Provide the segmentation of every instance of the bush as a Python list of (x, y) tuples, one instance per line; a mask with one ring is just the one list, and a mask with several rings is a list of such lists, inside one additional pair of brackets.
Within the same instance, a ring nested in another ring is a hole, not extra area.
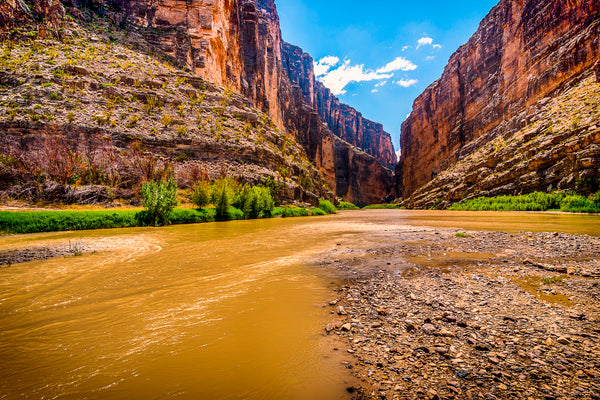
[(325, 211), (319, 208), (311, 208), (310, 211), (312, 214), (312, 216), (321, 216), (328, 215)]
[(212, 189), (212, 202), (215, 206), (216, 212), (216, 220), (224, 220), (228, 219), (228, 211), (231, 205), (235, 195), (235, 182), (229, 178), (221, 178), (215, 182)]
[(324, 211), (325, 213), (330, 214), (335, 214), (337, 211), (336, 207), (329, 201), (327, 200), (320, 200), (319, 203), (318, 208)]
[(149, 223), (156, 226), (168, 224), (170, 221), (170, 213), (177, 204), (177, 185), (171, 177), (168, 181), (164, 182), (150, 181), (146, 182), (142, 185), (141, 194), (143, 204), (146, 209), (145, 213)]
[(338, 206), (337, 209), (340, 210), (356, 210), (360, 209), (360, 208), (352, 203), (343, 201), (341, 201)]
[(200, 210), (201, 209), (209, 205), (211, 200), (211, 192), (212, 192), (210, 184), (208, 181), (202, 181), (195, 184), (192, 189), (191, 199), (193, 204), (197, 206)]
[(401, 209), (404, 208), (399, 205), (400, 204), (395, 204), (391, 203), (389, 204), (374, 204), (363, 207), (363, 209)]
[(589, 199), (583, 196), (574, 194), (566, 196), (560, 205), (560, 210), (568, 212), (600, 213), (600, 204), (598, 203), (598, 199), (600, 196), (597, 192), (596, 194), (592, 195)]
[(308, 216), (310, 215), (309, 210), (303, 208), (295, 207), (291, 206), (293, 207), (279, 207), (275, 208), (273, 212), (273, 216), (279, 216), (279, 215), (284, 218), (289, 217), (295, 217)]

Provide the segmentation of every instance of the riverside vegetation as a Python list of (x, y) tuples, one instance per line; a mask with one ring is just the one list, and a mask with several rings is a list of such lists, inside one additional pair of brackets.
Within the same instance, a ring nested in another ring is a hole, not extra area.
[(499, 196), (490, 198), (486, 197), (465, 200), (449, 207), (450, 210), (491, 211), (539, 211), (558, 210), (568, 212), (600, 213), (600, 191), (599, 191), (587, 197), (576, 193), (555, 192), (551, 193), (538, 192), (517, 196)]
[(232, 179), (225, 177), (212, 182), (202, 181), (195, 185), (190, 195), (191, 200), (197, 208), (174, 208), (178, 205), (177, 194), (177, 184), (172, 178), (165, 181), (150, 181), (143, 184), (141, 191), (142, 199), (145, 209), (141, 211), (133, 210), (55, 211), (0, 211), (0, 232), (11, 233), (29, 233), (59, 231), (116, 228), (143, 226), (156, 226), (170, 224), (183, 224), (233, 220), (278, 217), (319, 216), (336, 213), (336, 208), (330, 201), (321, 200), (318, 207), (308, 208), (293, 206), (283, 206), (275, 207), (275, 201), (271, 191), (268, 187), (261, 185), (252, 186), (248, 184), (241, 184)]

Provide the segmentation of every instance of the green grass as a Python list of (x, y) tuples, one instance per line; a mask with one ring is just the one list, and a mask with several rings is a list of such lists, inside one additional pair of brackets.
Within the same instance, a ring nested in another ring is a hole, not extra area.
[(336, 214), (337, 210), (336, 208), (330, 201), (326, 200), (320, 200), (319, 203), (318, 208), (322, 210), (327, 214)]
[(363, 207), (363, 209), (401, 209), (404, 208), (399, 205), (400, 204), (395, 204), (391, 203), (389, 204), (374, 204)]
[(588, 198), (578, 194), (567, 194), (563, 192), (546, 193), (542, 192), (535, 192), (529, 194), (517, 196), (480, 197), (475, 199), (465, 200), (449, 207), (450, 210), (489, 211), (539, 211), (558, 210), (569, 212), (600, 213), (600, 192), (593, 195)]
[(359, 210), (360, 208), (352, 203), (348, 202), (341, 201), (338, 206), (338, 210)]
[[(6, 211), (0, 212), (0, 232), (11, 233), (30, 233), (60, 231), (100, 229), (147, 226), (153, 224), (146, 211), (112, 210), (110, 211), (36, 211), (12, 212)], [(171, 212), (170, 219), (171, 224), (185, 224), (215, 221), (217, 213), (213, 207), (200, 210), (192, 209), (175, 209)], [(230, 207), (227, 214), (229, 220), (244, 219), (243, 211)]]
[(468, 238), (469, 236), (468, 234), (461, 232), (457, 232), (456, 234), (455, 232), (455, 237), (460, 238)]
[(295, 207), (291, 206), (292, 207), (276, 207), (273, 211), (273, 216), (280, 216), (285, 218), (288, 217), (294, 217), (309, 216), (310, 214), (309, 210), (304, 208)]
[(544, 284), (550, 285), (556, 283), (563, 283), (563, 278), (559, 276), (554, 276), (552, 277), (542, 277), (541, 280)]

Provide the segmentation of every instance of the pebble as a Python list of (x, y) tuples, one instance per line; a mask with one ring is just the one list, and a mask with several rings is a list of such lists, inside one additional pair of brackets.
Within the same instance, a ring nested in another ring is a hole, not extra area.
[[(600, 267), (600, 238), (575, 236), (564, 234), (550, 242), (547, 234), (508, 234), (500, 232), (481, 232), (468, 241), (448, 244), (444, 241), (444, 229), (435, 229), (442, 234), (416, 232), (400, 233), (400, 244), (386, 247), (383, 253), (376, 249), (369, 253), (369, 262), (359, 256), (354, 264), (348, 260), (343, 263), (353, 277), (338, 296), (345, 299), (345, 311), (354, 322), (341, 332), (342, 341), (348, 339), (356, 358), (352, 372), (372, 388), (364, 392), (392, 399), (419, 399), (423, 398), (466, 399), (531, 398), (538, 400), (550, 395), (558, 399), (574, 398), (573, 393), (581, 393), (581, 398), (592, 398), (600, 357), (600, 306), (596, 300), (600, 295), (599, 279), (571, 276), (563, 282), (550, 285), (540, 282), (541, 273), (538, 267), (520, 262), (526, 258), (554, 266), (564, 261), (577, 260), (577, 270), (586, 271)], [(380, 269), (387, 259), (394, 258), (394, 268), (401, 267), (403, 255), (437, 261), (437, 255), (450, 252), (475, 254), (458, 267), (439, 268), (434, 264), (424, 266), (404, 275), (396, 269), (387, 272)], [(547, 302), (537, 289), (559, 293), (577, 301), (577, 305)], [(477, 252), (503, 255), (493, 259), (477, 260)], [(531, 290), (518, 282), (535, 282)], [(374, 264), (373, 274), (366, 273), (370, 261)], [(432, 244), (424, 249), (423, 240)], [(412, 245), (410, 240), (421, 242)]]

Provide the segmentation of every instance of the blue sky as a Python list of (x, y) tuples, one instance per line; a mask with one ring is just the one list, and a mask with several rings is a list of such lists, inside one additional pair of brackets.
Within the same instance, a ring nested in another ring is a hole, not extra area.
[(414, 99), (429, 85), (440, 77), (451, 54), (475, 32), (482, 19), (499, 0), (429, 1), (384, 0), (276, 0), (284, 40), (301, 47), (319, 63), (315, 70), (321, 80), (344, 102), (358, 109), (365, 117), (384, 124), (384, 128), (392, 135), (394, 146), (398, 151), (401, 124), (411, 111)]

